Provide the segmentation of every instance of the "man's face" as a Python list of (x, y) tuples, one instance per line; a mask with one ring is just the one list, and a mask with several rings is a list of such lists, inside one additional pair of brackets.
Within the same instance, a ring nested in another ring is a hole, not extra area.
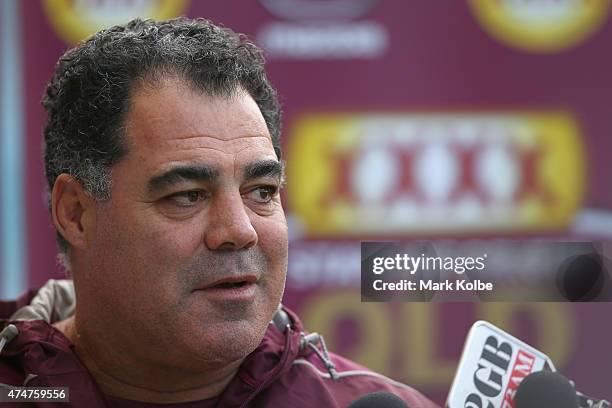
[(139, 88), (133, 93), (125, 124), (128, 153), (112, 170), (113, 185), (111, 200), (97, 204), (95, 231), (83, 259), (90, 267), (74, 274), (79, 294), (78, 311), (100, 319), (100, 327), (109, 326), (120, 331), (142, 356), (158, 353), (160, 362), (171, 364), (178, 359), (188, 358), (187, 365), (191, 362), (225, 363), (242, 358), (258, 345), (283, 293), (287, 263), (287, 227), (278, 192), (281, 182), (281, 166), (275, 154), (265, 122), (254, 100), (241, 90), (231, 97), (211, 97), (194, 90), (182, 81), (174, 79), (152, 87)]

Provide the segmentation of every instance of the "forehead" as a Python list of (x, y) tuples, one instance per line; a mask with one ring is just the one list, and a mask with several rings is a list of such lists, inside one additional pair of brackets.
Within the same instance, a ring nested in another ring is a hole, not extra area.
[(267, 126), (256, 103), (249, 94), (240, 89), (230, 96), (213, 96), (200, 92), (179, 79), (168, 79), (154, 86), (141, 86), (132, 93), (126, 121), (125, 132), (129, 158), (144, 166), (159, 168), (179, 163), (189, 163), (222, 161), (229, 158), (234, 161), (242, 159), (276, 158)]

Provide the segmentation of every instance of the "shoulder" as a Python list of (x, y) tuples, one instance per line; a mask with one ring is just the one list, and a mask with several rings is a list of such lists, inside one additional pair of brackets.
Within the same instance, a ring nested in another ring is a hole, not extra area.
[(301, 334), (299, 352), (291, 358), (283, 368), (283, 374), (278, 377), (266, 392), (263, 399), (267, 402), (266, 406), (275, 406), (274, 401), (282, 401), (288, 398), (302, 403), (294, 406), (346, 407), (352, 402), (367, 394), (378, 392), (388, 392), (396, 395), (403, 399), (410, 408), (432, 408), (439, 407), (412, 387), (366, 368), (348, 359), (328, 351), (322, 336), (316, 333), (307, 333), (297, 315), (291, 310), (284, 308), (292, 323), (294, 329)]
[(283, 389), (302, 394), (303, 398), (313, 401), (322, 406), (339, 406), (344, 407), (364, 395), (375, 392), (389, 392), (398, 396), (406, 402), (410, 408), (431, 408), (438, 407), (414, 388), (368, 369), (352, 361), (333, 353), (328, 353), (334, 367), (331, 371), (321, 360), (312, 354), (294, 360), (290, 369), (280, 381)]
[(0, 321), (0, 334), (4, 337), (3, 346), (0, 350), (0, 388), (4, 388), (10, 386), (19, 386), (23, 385), (25, 378), (24, 372), (25, 368), (24, 352), (18, 348), (13, 347), (13, 336), (6, 336), (8, 324), (8, 321)]
[(11, 324), (14, 328), (15, 334), (8, 340), (0, 353), (0, 383), (16, 386), (21, 386), (33, 376), (37, 377), (40, 373), (66, 371), (71, 361), (76, 361), (69, 342), (62, 334), (47, 323), (41, 320), (21, 321), (10, 321), (2, 320), (0, 324), (0, 331)]

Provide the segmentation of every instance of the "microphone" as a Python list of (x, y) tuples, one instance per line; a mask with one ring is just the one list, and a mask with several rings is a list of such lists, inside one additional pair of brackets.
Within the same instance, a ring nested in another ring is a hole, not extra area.
[(8, 324), (0, 333), (0, 353), (1, 353), (4, 346), (16, 337), (19, 333), (19, 331), (15, 325), (11, 324)]
[[(446, 408), (517, 408), (515, 401), (519, 386), (530, 374), (537, 372), (555, 372), (556, 370), (550, 358), (545, 354), (489, 323), (484, 321), (477, 321), (470, 330), (462, 354), (446, 403)], [(610, 403), (604, 400), (599, 401), (575, 391), (574, 384), (570, 382), (577, 403), (576, 408), (610, 408)], [(536, 387), (542, 381), (557, 381), (557, 385), (564, 381), (556, 380), (535, 380)], [(543, 404), (542, 406), (557, 406), (553, 404)]]
[(388, 392), (374, 392), (365, 395), (352, 402), (347, 408), (409, 408), (405, 402), (395, 394)]
[(555, 372), (545, 371), (531, 373), (523, 380), (517, 390), (514, 400), (515, 408), (535, 408), (546, 407), (569, 408), (578, 408), (580, 407), (576, 391), (573, 384), (565, 377)]
[(577, 392), (577, 396), (579, 403), (579, 408), (610, 408), (612, 404), (606, 400), (598, 400), (581, 393), (582, 392)]
[(514, 395), (521, 381), (534, 371), (554, 371), (554, 365), (547, 355), (530, 346), (493, 325), (484, 321), (477, 321), (470, 329), (447, 401), (446, 406), (450, 408), (513, 408)]
[(545, 371), (531, 373), (520, 383), (514, 399), (515, 404), (515, 408), (526, 408), (546, 406), (551, 406), (563, 408), (610, 408), (610, 402), (603, 400), (599, 401), (576, 391), (574, 383), (565, 377), (555, 372)]

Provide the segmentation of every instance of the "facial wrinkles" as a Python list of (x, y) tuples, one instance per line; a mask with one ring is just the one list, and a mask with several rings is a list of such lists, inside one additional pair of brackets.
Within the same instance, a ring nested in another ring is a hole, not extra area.
[(264, 150), (273, 149), (269, 138), (265, 136), (248, 136), (240, 137), (230, 140), (208, 136), (200, 136), (198, 137), (192, 137), (181, 139), (176, 138), (168, 140), (163, 144), (168, 145), (179, 150), (208, 149), (230, 154), (235, 154), (245, 150), (254, 148)]
[(181, 284), (181, 291), (185, 295), (184, 299), (195, 290), (211, 284), (221, 279), (250, 275), (256, 276), (258, 280), (258, 284), (262, 284), (267, 278), (265, 271), (270, 270), (270, 261), (258, 245), (245, 250), (231, 250), (209, 251), (205, 249), (194, 257), (190, 264), (181, 269), (179, 273), (179, 280)]
[(232, 156), (232, 164), (235, 168), (235, 161), (237, 156), (245, 152), (251, 153), (257, 151), (271, 158), (276, 158), (269, 138), (264, 136), (248, 136), (229, 141), (207, 136), (199, 136), (186, 139), (173, 139), (162, 142), (161, 146), (149, 145), (148, 148), (152, 150), (165, 150), (172, 153), (162, 159), (165, 165), (170, 162), (176, 163), (188, 161), (198, 163), (196, 162), (208, 152), (220, 153), (223, 156), (227, 155)]
[[(200, 111), (186, 112), (181, 110), (176, 112), (168, 111), (158, 112), (157, 102), (146, 99), (143, 103), (144, 107), (137, 112), (133, 121), (127, 124), (126, 129), (141, 129), (145, 141), (151, 142), (160, 136), (169, 137), (173, 140), (186, 140), (204, 137), (221, 141), (232, 141), (253, 137), (260, 137), (270, 140), (269, 132), (265, 122), (258, 121), (259, 114), (258, 107), (253, 106), (253, 112), (236, 112), (221, 122), (219, 118), (226, 111), (227, 106), (219, 107), (220, 112), (204, 112)], [(175, 134), (177, 122), (181, 127), (181, 134)], [(247, 118), (236, 119), (236, 115), (243, 115)], [(206, 134), (200, 133), (203, 129), (207, 129)]]

